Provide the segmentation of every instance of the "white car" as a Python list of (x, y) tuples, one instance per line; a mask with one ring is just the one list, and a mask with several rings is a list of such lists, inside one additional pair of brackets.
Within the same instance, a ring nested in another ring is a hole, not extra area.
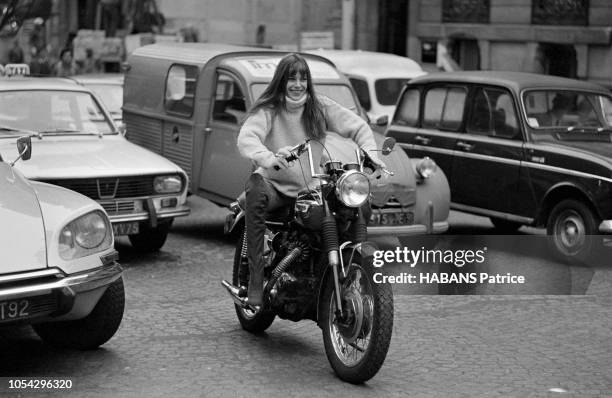
[(104, 209), (110, 218), (115, 235), (128, 235), (133, 247), (143, 251), (155, 251), (163, 246), (174, 217), (189, 215), (189, 208), (185, 205), (189, 178), (180, 167), (159, 155), (127, 141), (117, 128), (106, 108), (90, 90), (68, 79), (13, 77), (0, 80), (0, 154), (6, 158), (17, 157), (14, 144), (15, 137), (27, 134), (33, 137), (32, 145), (37, 155), (32, 161), (19, 163), (15, 166), (29, 179), (50, 183), (76, 191), (97, 201)]
[(365, 109), (372, 124), (382, 127), (386, 125), (393, 115), (398, 97), (405, 83), (414, 78), (427, 74), (418, 63), (409, 58), (387, 53), (353, 50), (316, 50), (307, 52), (322, 56), (333, 62), (337, 68), (347, 76), (353, 87), (363, 108)]
[(44, 341), (53, 345), (79, 349), (93, 349), (105, 343), (115, 334), (122, 320), (125, 300), (121, 266), (117, 262), (117, 253), (113, 247), (113, 236), (110, 221), (100, 205), (85, 196), (57, 186), (27, 180), (9, 162), (23, 156), (23, 160), (29, 159), (31, 151), (31, 137), (21, 137), (18, 142), (20, 155), (10, 158), (0, 157), (0, 254), (0, 325), (29, 323)]

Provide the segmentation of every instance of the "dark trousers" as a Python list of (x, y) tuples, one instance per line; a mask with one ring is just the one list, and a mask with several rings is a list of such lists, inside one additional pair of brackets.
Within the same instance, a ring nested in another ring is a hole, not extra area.
[(262, 257), (265, 231), (266, 228), (265, 223), (267, 217), (270, 212), (281, 207), (288, 206), (295, 200), (279, 192), (265, 179), (257, 173), (253, 173), (248, 180), (246, 188), (246, 220), (247, 242), (247, 254), (249, 262), (249, 272), (250, 278), (248, 292), (249, 303), (256, 305), (262, 305), (264, 265)]

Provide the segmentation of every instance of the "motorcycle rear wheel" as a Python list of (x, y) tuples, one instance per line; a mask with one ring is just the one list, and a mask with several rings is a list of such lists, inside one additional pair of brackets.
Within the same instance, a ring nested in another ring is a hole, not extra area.
[[(234, 303), (238, 319), (243, 329), (252, 333), (260, 333), (266, 330), (273, 322), (275, 318), (275, 313), (271, 311), (262, 309), (256, 312), (242, 307)], [(240, 286), (240, 267), (245, 266), (242, 261), (242, 251), (245, 238), (244, 227), (242, 227), (236, 245), (233, 268), (232, 283), (235, 286)]]
[(356, 252), (351, 262), (347, 267), (347, 277), (341, 285), (343, 313), (352, 313), (342, 325), (336, 318), (336, 301), (332, 276), (328, 277), (323, 293), (319, 312), (326, 355), (333, 369), (340, 379), (355, 384), (360, 384), (372, 378), (380, 369), (386, 357), (390, 343), (393, 325), (393, 298), (391, 286), (387, 284), (377, 284), (372, 281), (374, 272), (371, 257), (363, 258)]

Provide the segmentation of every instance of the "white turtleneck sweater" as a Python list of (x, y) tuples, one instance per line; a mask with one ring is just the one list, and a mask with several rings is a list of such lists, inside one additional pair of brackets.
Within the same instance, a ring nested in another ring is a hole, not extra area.
[[(301, 121), (306, 97), (299, 101), (293, 101), (287, 98), (287, 109), (283, 109), (273, 119), (271, 110), (261, 109), (246, 119), (240, 131), (237, 141), (238, 148), (242, 156), (251, 160), (258, 167), (255, 172), (260, 174), (265, 178), (280, 192), (291, 197), (296, 197), (298, 193), (306, 188), (306, 180), (310, 186), (312, 182), (306, 153), (302, 156), (299, 162), (295, 162), (293, 166), (286, 169), (277, 170), (261, 168), (262, 163), (269, 157), (274, 157), (276, 152), (283, 147), (296, 145), (305, 141), (307, 136)], [(359, 147), (367, 151), (376, 150), (376, 144), (371, 130), (367, 123), (356, 114), (324, 96), (318, 96), (326, 122), (327, 130), (335, 132), (344, 137), (349, 138), (356, 142)], [(314, 143), (310, 145), (313, 150), (313, 159), (318, 162), (321, 157), (322, 146)], [(324, 145), (324, 138), (320, 140)]]

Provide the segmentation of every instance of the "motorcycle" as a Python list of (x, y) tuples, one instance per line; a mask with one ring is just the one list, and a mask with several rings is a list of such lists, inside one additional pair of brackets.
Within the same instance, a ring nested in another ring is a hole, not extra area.
[[(264, 249), (264, 304), (261, 308), (250, 306), (246, 300), (249, 277), (246, 240), (244, 194), (230, 206), (231, 211), (226, 221), (226, 234), (239, 230), (233, 267), (232, 282), (222, 281), (234, 302), (237, 316), (242, 327), (252, 333), (262, 332), (270, 326), (276, 317), (296, 321), (311, 319), (321, 328), (327, 357), (333, 369), (340, 379), (355, 384), (369, 380), (379, 371), (386, 357), (392, 335), (393, 317), (393, 296), (390, 284), (378, 284), (373, 281), (374, 270), (372, 260), (376, 245), (367, 241), (368, 202), (370, 194), (370, 179), (393, 173), (385, 169), (377, 169), (366, 152), (357, 149), (355, 163), (345, 163), (330, 160), (324, 164), (324, 173), (315, 174), (311, 141), (306, 141), (293, 148), (287, 161), (297, 161), (307, 151), (311, 174), (318, 185), (298, 195), (294, 207), (269, 216), (266, 225)], [(395, 139), (387, 138), (382, 147), (383, 156), (390, 153), (395, 143)], [(374, 171), (369, 176), (365, 170)]]

